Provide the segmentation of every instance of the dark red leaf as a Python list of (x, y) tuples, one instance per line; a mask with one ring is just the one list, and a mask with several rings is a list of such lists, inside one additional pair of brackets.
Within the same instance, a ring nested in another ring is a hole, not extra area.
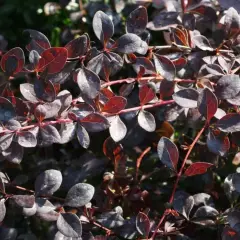
[(214, 116), (216, 112), (218, 107), (218, 103), (217, 99), (215, 95), (212, 91), (207, 88), (206, 88), (202, 90), (203, 91), (199, 94), (198, 101), (198, 109), (201, 114), (205, 117), (208, 122), (210, 121), (213, 116)]
[(92, 132), (97, 132), (102, 131), (108, 129), (110, 125), (107, 119), (103, 116), (97, 113), (92, 113), (82, 119), (81, 120), (82, 125), (87, 131)]
[(139, 98), (141, 105), (145, 105), (147, 103), (151, 101), (155, 98), (156, 94), (155, 93), (155, 89), (152, 89), (154, 88), (150, 86), (152, 85), (146, 84), (142, 86), (139, 90)]
[(202, 174), (206, 172), (208, 168), (212, 167), (213, 165), (213, 164), (205, 162), (197, 162), (195, 163), (194, 163), (187, 168), (184, 174), (186, 176), (192, 176)]
[(174, 81), (168, 81), (164, 79), (163, 79), (160, 84), (159, 92), (160, 96), (160, 99), (162, 99), (170, 97), (173, 95), (174, 91), (175, 84)]
[(159, 158), (160, 158), (160, 161), (168, 167), (176, 171), (177, 170), (177, 166), (179, 155), (178, 149), (176, 145), (169, 139), (165, 137), (162, 137), (158, 143), (157, 149)]
[(180, 28), (176, 27), (178, 28), (173, 28), (171, 32), (171, 35), (170, 36), (173, 42), (174, 42), (178, 45), (189, 46), (188, 35), (189, 34), (185, 31), (184, 30), (186, 29)]
[(17, 73), (21, 71), (23, 68), (25, 63), (25, 59), (23, 50), (21, 48), (17, 47), (10, 50), (2, 56), (1, 61), (1, 66), (2, 70), (8, 74), (8, 75), (12, 75)]
[(108, 113), (115, 114), (124, 109), (127, 103), (127, 102), (126, 98), (119, 96), (115, 96), (109, 99), (109, 100), (104, 106), (102, 110), (102, 112), (106, 112)]
[(104, 141), (103, 148), (103, 152), (106, 157), (113, 161), (114, 161), (115, 158), (122, 158), (122, 157), (124, 154), (123, 148), (121, 144), (119, 143), (114, 142), (112, 138), (110, 137), (109, 137)]
[(46, 50), (42, 53), (38, 63), (36, 67), (36, 71), (38, 72), (42, 72), (43, 71), (47, 68), (48, 74), (53, 74), (58, 72), (62, 70), (67, 60), (68, 52), (66, 48), (60, 47), (54, 47)]
[(75, 39), (74, 39), (68, 43), (65, 47), (66, 48), (68, 52), (67, 54), (68, 58), (75, 58), (83, 56), (87, 51), (89, 47), (90, 42), (89, 41), (89, 37), (88, 39), (87, 35), (83, 35), (79, 37)]
[(154, 54), (154, 61), (156, 70), (158, 74), (159, 74), (167, 80), (169, 81), (173, 81), (176, 75), (176, 70), (174, 65), (171, 60), (164, 56), (160, 55)]

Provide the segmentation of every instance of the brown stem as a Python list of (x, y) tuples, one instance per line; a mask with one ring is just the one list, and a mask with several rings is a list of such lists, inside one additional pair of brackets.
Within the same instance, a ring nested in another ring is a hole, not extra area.
[[(190, 146), (186, 155), (184, 159), (181, 167), (180, 170), (177, 175), (177, 178), (174, 185), (171, 196), (169, 202), (170, 203), (172, 203), (173, 202), (175, 193), (180, 179), (184, 168), (187, 160), (193, 148), (201, 136), (205, 129), (207, 125), (207, 122), (202, 129), (199, 132)], [(166, 209), (164, 213), (159, 221), (159, 222), (152, 236), (152, 240), (154, 240), (155, 237), (159, 228), (167, 215), (167, 213), (168, 209)]]

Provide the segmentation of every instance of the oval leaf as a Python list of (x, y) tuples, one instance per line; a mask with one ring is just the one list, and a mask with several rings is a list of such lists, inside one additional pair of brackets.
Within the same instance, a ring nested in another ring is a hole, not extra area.
[(192, 42), (200, 49), (204, 51), (213, 51), (213, 49), (210, 44), (207, 38), (201, 35), (197, 35), (192, 38)]
[(207, 88), (206, 88), (199, 94), (198, 103), (198, 109), (199, 111), (207, 120), (209, 122), (213, 116), (214, 116), (216, 112), (218, 107), (218, 103), (217, 99), (215, 95), (212, 91)]
[(159, 158), (160, 158), (160, 161), (168, 167), (176, 171), (177, 170), (177, 166), (179, 155), (178, 149), (176, 145), (169, 139), (165, 137), (162, 137), (158, 143), (157, 149)]
[(108, 112), (106, 113), (116, 114), (125, 108), (125, 107), (127, 103), (127, 102), (126, 98), (119, 96), (115, 96), (111, 98), (107, 101), (102, 110), (102, 112)]
[(138, 35), (142, 33), (145, 29), (147, 25), (148, 21), (148, 16), (146, 8), (142, 6), (140, 6), (137, 8), (129, 14), (129, 15), (126, 22), (126, 32), (129, 33), (133, 33)]
[(127, 132), (127, 128), (120, 118), (119, 116), (115, 116), (113, 120), (112, 119), (110, 124), (109, 131), (112, 138), (115, 142), (119, 142), (120, 141), (125, 137)]
[(42, 173), (39, 175), (38, 176), (35, 182), (35, 190), (36, 194), (41, 195), (51, 195), (56, 191), (58, 190), (62, 183), (62, 176), (61, 172), (57, 170), (51, 169), (52, 170), (47, 170)]
[(88, 69), (84, 67), (79, 71), (79, 72), (77, 76), (77, 82), (80, 89), (82, 93), (86, 96), (91, 99), (94, 99), (98, 94), (100, 90), (100, 80), (98, 76), (95, 73)]
[(204, 162), (198, 162), (194, 163), (187, 168), (184, 174), (186, 176), (192, 176), (201, 174), (206, 173), (207, 169), (213, 166), (213, 164)]
[(139, 91), (139, 98), (141, 105), (145, 105), (147, 103), (151, 101), (155, 98), (156, 94), (155, 95), (155, 90), (151, 85), (147, 84), (146, 84), (140, 88)]
[(60, 47), (54, 47), (46, 50), (42, 53), (38, 63), (36, 67), (36, 71), (41, 72), (42, 72), (47, 68), (48, 75), (49, 74), (53, 74), (61, 71), (65, 65), (65, 64), (67, 60), (68, 52), (66, 48)]
[(23, 33), (27, 33), (29, 34), (31, 39), (30, 43), (26, 46), (26, 49), (29, 51), (35, 50), (40, 54), (46, 49), (50, 48), (51, 46), (49, 41), (47, 37), (42, 33), (38, 31), (29, 29), (25, 29)]
[(198, 103), (197, 103), (199, 95), (199, 94), (195, 89), (189, 88), (187, 89), (183, 89), (173, 94), (172, 97), (178, 105), (184, 108), (196, 108)]
[(222, 131), (225, 132), (239, 132), (240, 130), (240, 114), (236, 113), (231, 113), (229, 114), (228, 114), (223, 117), (216, 123), (216, 127)]
[(148, 132), (154, 132), (156, 128), (156, 124), (154, 116), (149, 112), (143, 110), (139, 112), (138, 117), (138, 122), (141, 127)]
[(176, 70), (174, 65), (171, 60), (164, 56), (160, 55), (158, 55), (154, 54), (153, 57), (156, 70), (156, 72), (169, 81), (173, 81), (175, 78), (176, 74)]
[[(123, 53), (128, 54), (132, 53), (137, 52), (141, 49), (145, 49), (146, 42), (142, 41), (140, 37), (139, 38), (136, 34), (129, 33), (122, 35), (116, 42), (114, 46), (115, 48), (116, 46), (116, 51)], [(144, 52), (139, 53), (141, 54), (145, 54), (147, 51), (147, 49), (142, 51)]]
[(12, 197), (15, 202), (15, 203), (21, 207), (28, 208), (32, 208), (34, 205), (35, 201), (35, 197), (32, 195), (15, 195)]
[(105, 46), (106, 44), (113, 35), (114, 33), (114, 26), (111, 19), (110, 19), (108, 15), (101, 11), (97, 11), (94, 16), (93, 21), (92, 23), (94, 32), (96, 36), (104, 45)]
[(90, 202), (94, 194), (95, 190), (93, 186), (89, 184), (85, 183), (79, 183), (75, 185), (69, 190), (65, 199), (65, 204), (66, 206), (75, 207), (81, 207), (85, 205)]
[(89, 147), (90, 143), (90, 138), (88, 134), (88, 133), (84, 127), (79, 124), (78, 123), (77, 132), (76, 130), (78, 140), (81, 146), (86, 149)]
[(76, 238), (81, 237), (82, 233), (82, 227), (80, 219), (75, 214), (71, 213), (61, 213), (58, 218), (57, 223), (57, 227), (60, 232), (65, 236), (73, 238)]
[(108, 129), (110, 125), (107, 119), (103, 116), (97, 113), (92, 113), (90, 114), (82, 119), (81, 118), (81, 123), (84, 128), (89, 132), (99, 132)]
[(24, 53), (22, 49), (18, 47), (17, 47), (10, 50), (2, 56), (1, 61), (1, 66), (2, 70), (8, 74), (10, 76), (19, 72), (23, 69), (25, 62), (25, 58)]
[(83, 56), (87, 51), (89, 47), (89, 40), (87, 36), (88, 35), (83, 35), (79, 37), (74, 39), (68, 43), (65, 47), (67, 50), (67, 57), (71, 59), (71, 58), (75, 58)]

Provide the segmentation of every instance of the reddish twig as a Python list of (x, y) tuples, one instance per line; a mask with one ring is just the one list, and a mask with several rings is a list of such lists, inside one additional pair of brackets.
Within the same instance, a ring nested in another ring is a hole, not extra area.
[(181, 0), (182, 11), (184, 14), (186, 9), (185, 0)]
[[(16, 130), (14, 130), (4, 129), (4, 130), (0, 132), (0, 134), (10, 133), (14, 133), (22, 131), (31, 129), (35, 127), (43, 127), (48, 125), (52, 125), (64, 123), (69, 123), (73, 122), (73, 120), (66, 118), (68, 119), (60, 119), (53, 121), (48, 121), (39, 123), (35, 123), (27, 126), (25, 126)], [(174, 100), (170, 100), (164, 101), (160, 100), (159, 102), (142, 106), (139, 106), (122, 110), (116, 114), (103, 113), (103, 115), (107, 117), (109, 116), (118, 115), (124, 113), (126, 113), (143, 109), (147, 109), (152, 108), (159, 106), (170, 104), (175, 102)]]
[(146, 148), (144, 151), (143, 151), (139, 157), (136, 162), (136, 171), (135, 180), (138, 181), (138, 177), (139, 169), (141, 162), (143, 158), (151, 149), (151, 147)]
[[(173, 202), (175, 193), (180, 179), (187, 160), (193, 148), (201, 136), (205, 129), (207, 125), (207, 122), (202, 129), (199, 132), (190, 146), (186, 155), (184, 159), (181, 167), (180, 170), (177, 175), (177, 178), (174, 185), (171, 196), (169, 202), (170, 203), (172, 203)], [(152, 240), (154, 240), (155, 237), (159, 228), (167, 215), (167, 213), (169, 209), (166, 209), (164, 213), (159, 221), (159, 222), (152, 236)]]
[[(138, 81), (148, 81), (156, 79), (157, 80), (163, 80), (164, 78), (160, 76), (149, 76), (151, 77), (134, 78), (130, 78), (115, 80), (113, 80), (109, 82), (107, 82), (101, 85), (102, 89), (103, 88), (114, 85), (119, 84), (126, 83), (130, 83)], [(196, 83), (197, 80), (187, 79), (182, 79), (176, 78), (174, 81), (178, 83), (182, 82), (189, 83)]]
[(111, 230), (105, 227), (94, 221), (91, 223), (98, 227), (104, 230), (107, 234), (108, 235), (109, 235), (113, 232)]

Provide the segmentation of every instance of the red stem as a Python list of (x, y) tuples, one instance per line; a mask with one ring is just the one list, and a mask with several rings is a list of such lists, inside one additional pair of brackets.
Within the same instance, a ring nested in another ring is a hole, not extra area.
[[(201, 136), (205, 129), (207, 125), (207, 122), (202, 129), (199, 132), (190, 146), (186, 155), (184, 159), (181, 167), (180, 170), (177, 175), (177, 178), (174, 185), (171, 196), (169, 202), (170, 203), (172, 203), (173, 202), (175, 193), (180, 179), (187, 160), (193, 148)], [(159, 222), (152, 236), (152, 240), (154, 240), (155, 237), (159, 228), (167, 215), (167, 211), (170, 209), (166, 209), (164, 213), (159, 221)]]
[[(164, 78), (160, 76), (152, 76), (150, 77), (134, 78), (129, 78), (116, 80), (112, 80), (109, 82), (102, 84), (101, 87), (103, 88), (114, 85), (124, 83), (131, 83), (137, 81), (147, 81), (156, 79), (159, 80), (163, 80)], [(196, 83), (196, 80), (188, 79), (182, 79), (176, 78), (174, 81), (178, 83), (181, 82), (192, 83)]]
[(141, 162), (143, 158), (151, 149), (151, 147), (147, 147), (141, 154), (138, 158), (136, 162), (136, 171), (135, 180), (138, 181), (138, 177), (139, 169)]
[[(20, 131), (26, 130), (39, 126), (44, 127), (42, 126), (53, 125), (63, 123), (70, 123), (74, 121), (70, 119), (57, 119), (59, 120), (52, 121), (48, 121), (40, 123), (35, 123), (31, 125), (20, 128), (16, 130), (14, 130), (4, 129), (4, 130), (0, 132), (0, 134), (8, 133), (12, 133)], [(170, 100), (164, 101), (160, 100), (159, 102), (152, 104), (141, 106), (134, 107), (132, 108), (124, 109), (117, 113), (118, 116), (118, 114), (120, 114), (134, 111), (138, 110), (151, 108), (163, 105), (170, 104), (175, 102), (174, 100)], [(116, 115), (117, 114), (114, 114), (105, 113), (102, 115), (109, 116)]]

